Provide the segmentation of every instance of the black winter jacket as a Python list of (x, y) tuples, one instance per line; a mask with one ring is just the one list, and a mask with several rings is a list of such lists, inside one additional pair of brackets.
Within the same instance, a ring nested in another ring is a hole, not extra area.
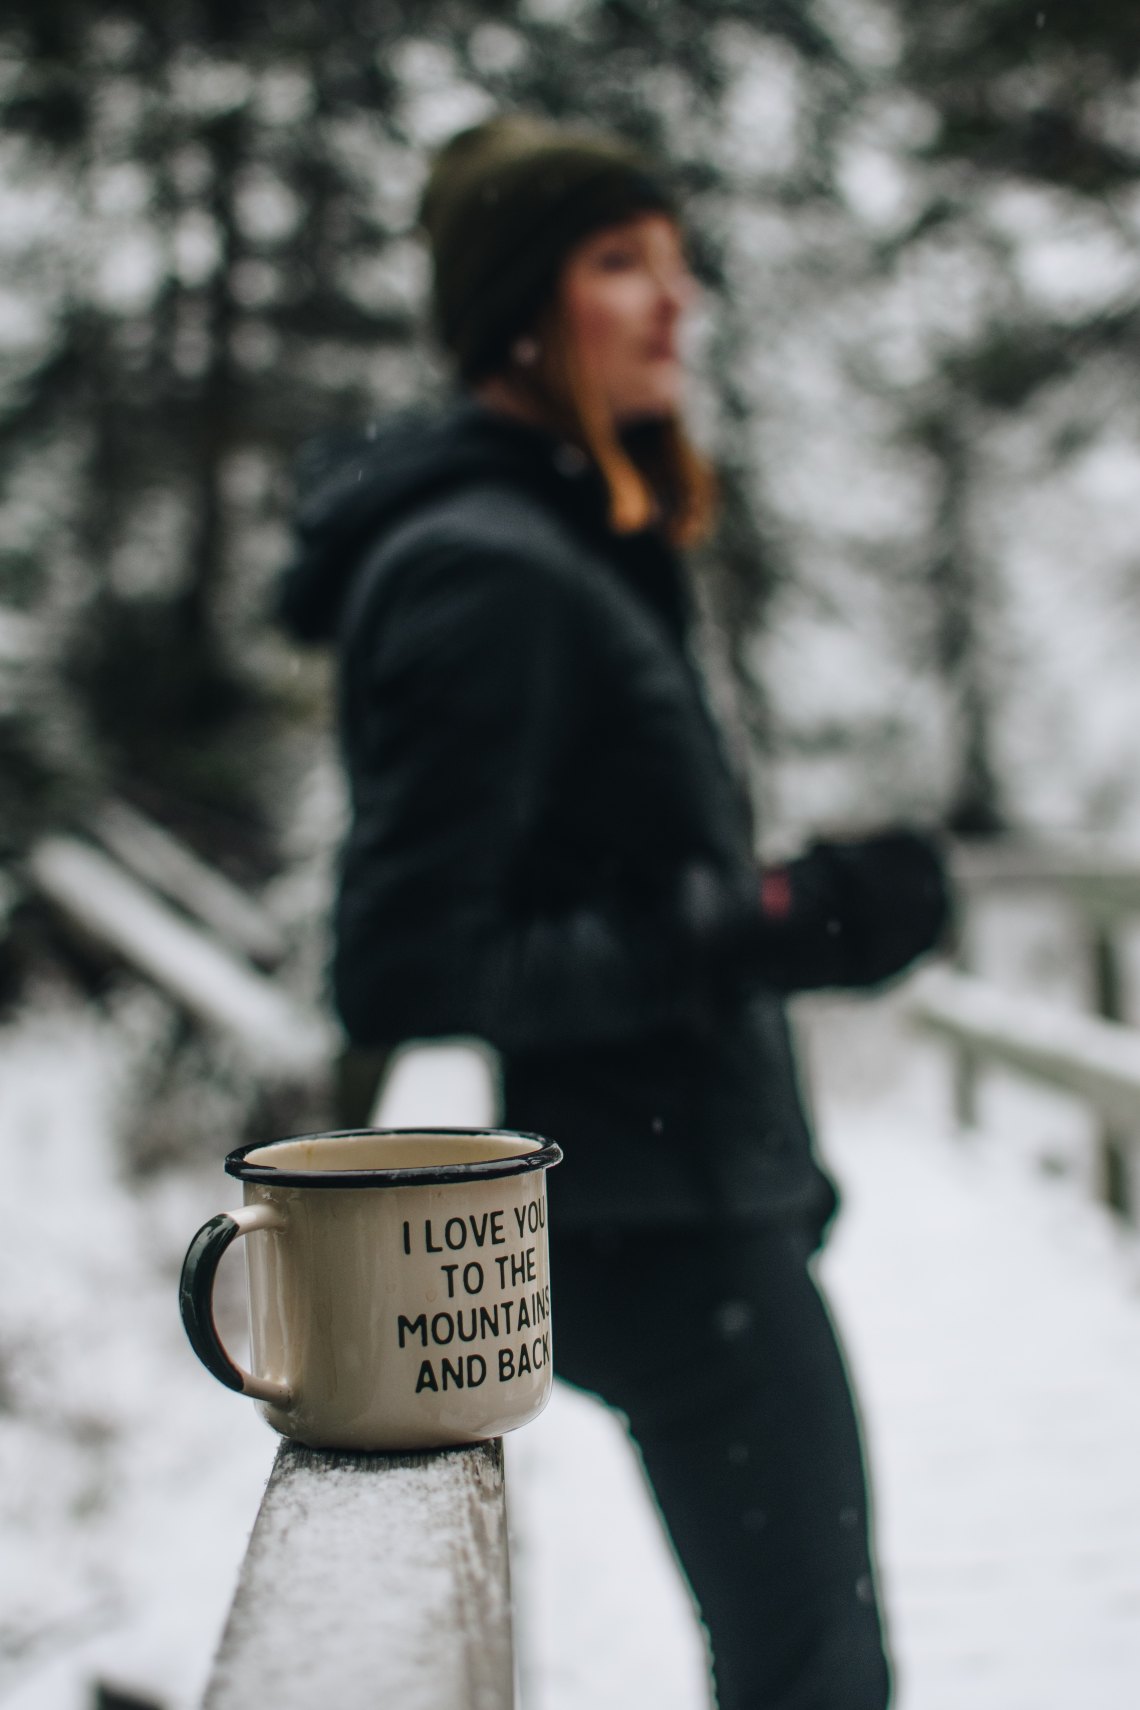
[(606, 528), (604, 491), (596, 470), (557, 439), (465, 400), (434, 418), (402, 417), (369, 438), (326, 444), (309, 453), (308, 492), (300, 511), (301, 553), (283, 581), (283, 615), (296, 634), (339, 642), (342, 740), (353, 805), (334, 918), (333, 995), (351, 1040), (367, 1047), (449, 1035), (479, 1035), (502, 1053), (506, 1125), (558, 1139), (566, 1154), (550, 1192), (561, 1226), (806, 1218), (818, 1231), (834, 1208), (834, 1191), (813, 1157), (780, 992), (823, 980), (762, 928), (748, 808), (728, 765), (687, 649), (688, 603), (683, 568), (656, 530), (619, 538)]

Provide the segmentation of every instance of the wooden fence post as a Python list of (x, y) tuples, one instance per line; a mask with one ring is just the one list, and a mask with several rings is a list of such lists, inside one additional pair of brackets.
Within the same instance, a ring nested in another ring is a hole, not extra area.
[[(1126, 1021), (1122, 969), (1111, 918), (1093, 916), (1091, 923), (1090, 950), (1095, 1011), (1104, 1019), (1116, 1022)], [(1103, 1122), (1100, 1129), (1098, 1148), (1098, 1193), (1103, 1202), (1117, 1214), (1127, 1217), (1132, 1214), (1128, 1162), (1128, 1137), (1112, 1122)]]
[[(959, 1040), (954, 1048), (953, 1059), (953, 1100), (956, 1126), (960, 1134), (976, 1127), (978, 1120), (978, 1099), (980, 1058), (965, 1040)], [(961, 973), (969, 974), (974, 971), (970, 936), (972, 921), (972, 911), (966, 898), (963, 894), (960, 898), (954, 964)]]

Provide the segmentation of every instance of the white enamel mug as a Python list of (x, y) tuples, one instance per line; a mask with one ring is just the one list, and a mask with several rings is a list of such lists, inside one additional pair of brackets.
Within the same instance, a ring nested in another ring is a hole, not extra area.
[[(561, 1148), (536, 1136), (495, 1129), (363, 1130), (315, 1134), (246, 1146), (228, 1155), (224, 1168), (244, 1184), (244, 1207), (215, 1216), (198, 1231), (185, 1257), (179, 1294), (183, 1322), (198, 1358), (219, 1381), (252, 1398), (275, 1429), (312, 1447), (397, 1451), (471, 1443), (500, 1435), (536, 1417), (549, 1398), (552, 1379), (545, 1170), (561, 1160)], [(246, 1236), (252, 1371), (242, 1369), (228, 1356), (215, 1327), (212, 1299), (217, 1266), (225, 1249)]]

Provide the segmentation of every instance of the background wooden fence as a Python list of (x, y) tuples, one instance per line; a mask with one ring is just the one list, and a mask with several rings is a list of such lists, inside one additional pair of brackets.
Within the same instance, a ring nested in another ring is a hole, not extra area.
[[(952, 865), (960, 899), (959, 972), (930, 968), (913, 982), (909, 1002), (916, 1023), (951, 1040), (956, 1053), (955, 1092), (957, 1118), (965, 1130), (976, 1123), (978, 1078), (987, 1063), (1003, 1065), (1072, 1093), (1087, 1102), (1098, 1114), (1098, 1196), (1121, 1216), (1135, 1217), (1135, 1153), (1140, 1134), (1140, 1032), (1127, 1024), (1130, 1015), (1123, 937), (1140, 910), (1140, 860), (1134, 854), (1114, 854), (1094, 845), (1051, 847), (997, 843), (956, 849)], [(1019, 897), (1032, 891), (1075, 915), (1082, 975), (1091, 1005), (1085, 1016), (1052, 1004), (1004, 992), (970, 973), (975, 945), (974, 915), (980, 902), (1005, 894)]]

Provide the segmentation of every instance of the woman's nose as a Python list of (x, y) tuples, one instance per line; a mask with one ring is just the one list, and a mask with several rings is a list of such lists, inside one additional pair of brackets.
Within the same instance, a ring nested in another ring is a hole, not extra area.
[(689, 270), (682, 265), (656, 268), (655, 275), (659, 296), (672, 315), (679, 314), (688, 308), (696, 294), (697, 282)]

